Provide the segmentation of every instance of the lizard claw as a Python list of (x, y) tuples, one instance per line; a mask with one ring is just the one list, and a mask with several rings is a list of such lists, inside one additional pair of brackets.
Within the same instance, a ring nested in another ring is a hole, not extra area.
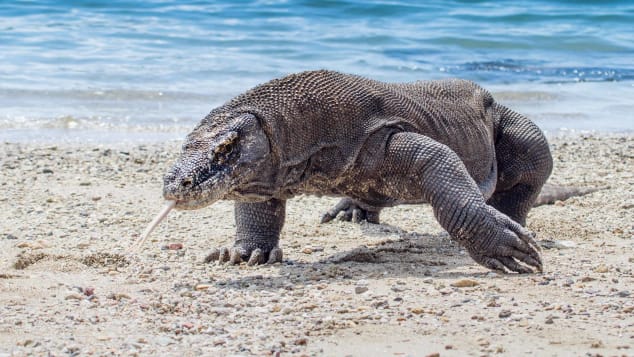
[(223, 247), (223, 248), (220, 249), (218, 261), (222, 263), (230, 260), (230, 253), (228, 248)]
[(265, 264), (273, 264), (278, 262), (282, 262), (283, 252), (281, 248), (277, 247), (274, 248), (268, 253), (258, 248), (250, 252), (250, 254), (240, 247), (236, 247), (228, 248), (225, 247), (213, 250), (205, 257), (204, 262), (206, 263), (217, 262), (221, 264), (228, 263), (231, 265), (238, 265), (246, 261), (247, 265), (251, 266)]
[(475, 237), (472, 241), (476, 244), (467, 244), (467, 248), (472, 258), (480, 264), (488, 268), (505, 272), (510, 271), (520, 273), (532, 273), (534, 268), (541, 273), (543, 270), (543, 264), (539, 253), (539, 249), (535, 239), (535, 234), (523, 227), (519, 224), (503, 214), (492, 208), (491, 209), (492, 217), (494, 221), (493, 226), (488, 232), (485, 237)]
[(250, 266), (254, 265), (258, 265), (264, 263), (265, 259), (264, 255), (261, 249), (260, 250), (259, 248), (252, 251), (249, 259), (246, 264)]
[(229, 263), (232, 265), (238, 265), (243, 261), (242, 258), (241, 254), (239, 250), (235, 248), (232, 248), (230, 251), (230, 256)]
[(207, 263), (209, 263), (213, 261), (218, 261), (220, 256), (220, 252), (219, 249), (214, 249), (204, 258), (204, 262)]
[[(238, 264), (242, 261), (240, 255), (236, 253), (235, 249), (231, 249), (224, 247), (212, 250), (204, 259), (204, 263), (209, 263), (217, 261), (219, 263), (225, 263), (230, 262), (233, 264)], [(241, 261), (237, 261), (238, 258)]]
[(274, 247), (269, 254), (269, 257), (266, 263), (268, 264), (281, 263), (283, 258), (283, 252), (281, 248), (277, 247)]

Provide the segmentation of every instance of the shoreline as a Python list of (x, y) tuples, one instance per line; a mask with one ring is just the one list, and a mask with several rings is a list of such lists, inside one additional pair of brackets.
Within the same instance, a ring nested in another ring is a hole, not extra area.
[[(146, 144), (124, 143), (81, 144), (47, 143), (0, 143), (0, 209), (4, 212), (0, 224), (0, 356), (49, 353), (172, 355), (264, 355), (279, 352), (283, 355), (456, 355), (580, 354), (627, 355), (634, 354), (634, 271), (634, 133), (549, 138), (555, 164), (551, 182), (564, 185), (609, 186), (604, 190), (531, 210), (527, 224), (545, 244), (553, 240), (555, 246), (544, 250), (545, 273), (528, 275), (497, 274), (478, 265), (437, 225), (428, 206), (414, 205), (386, 209), (380, 225), (335, 222), (319, 225), (319, 217), (338, 199), (301, 196), (290, 201), (281, 242), (286, 262), (267, 267), (223, 266), (203, 263), (204, 255), (214, 247), (232, 244), (234, 231), (232, 203), (223, 201), (198, 211), (174, 212), (155, 231), (137, 256), (126, 256), (126, 250), (162, 205), (161, 178), (180, 147), (180, 140)], [(183, 249), (162, 249), (171, 243), (182, 243)], [(361, 263), (355, 255), (360, 249), (368, 253)]]
[[(6, 107), (0, 119), (0, 142), (36, 142), (45, 138), (46, 142), (113, 143), (124, 141), (134, 143), (182, 139), (210, 111), (258, 83), (243, 83), (238, 87), (203, 90), (199, 93), (189, 92), (171, 92), (160, 87), (137, 90), (123, 89), (43, 89), (32, 91), (0, 87), (0, 102)], [(615, 133), (629, 133), (634, 135), (634, 106), (630, 100), (634, 95), (634, 81), (555, 83), (529, 82), (498, 83), (476, 80), (476, 82), (491, 93), (497, 102), (527, 116), (551, 137), (585, 135), (599, 135)], [(434, 79), (421, 74), (406, 81)], [(376, 75), (369, 78), (379, 79)]]
[[(66, 130), (56, 130), (56, 135), (42, 137), (40, 131), (17, 131), (22, 140), (12, 140), (0, 137), (0, 145), (16, 145), (35, 148), (56, 146), (66, 148), (80, 149), (85, 147), (94, 148), (110, 148), (133, 149), (140, 146), (149, 147), (169, 146), (176, 145), (180, 146), (189, 131), (135, 132), (118, 132), (114, 133), (106, 131), (87, 131), (74, 132)], [(607, 138), (634, 137), (634, 131), (623, 130), (619, 131), (600, 131), (565, 129), (554, 131), (543, 131), (550, 144), (562, 141), (569, 141), (586, 138)]]

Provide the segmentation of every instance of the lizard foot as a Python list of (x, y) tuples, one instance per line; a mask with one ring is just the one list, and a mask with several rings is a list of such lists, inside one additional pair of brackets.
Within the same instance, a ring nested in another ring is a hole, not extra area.
[(541, 272), (543, 271), (543, 264), (539, 253), (540, 249), (534, 238), (535, 234), (526, 229), (505, 215), (489, 206), (489, 220), (492, 224), (486, 232), (479, 237), (472, 237), (465, 245), (471, 257), (477, 262), (487, 268), (504, 272), (509, 271), (520, 273), (532, 273), (534, 268)]
[(332, 220), (338, 216), (340, 220), (350, 222), (359, 223), (365, 220), (369, 223), (379, 224), (379, 209), (374, 209), (366, 207), (362, 207), (359, 203), (349, 198), (343, 198), (331, 209), (322, 216), (321, 223), (326, 223)]
[(248, 266), (264, 264), (273, 264), (278, 262), (282, 262), (283, 255), (282, 248), (276, 247), (268, 252), (266, 252), (259, 248), (253, 250), (249, 252), (241, 247), (235, 247), (229, 248), (223, 247), (212, 251), (205, 257), (204, 261), (208, 263), (216, 261), (220, 263), (228, 263), (236, 266), (246, 260)]

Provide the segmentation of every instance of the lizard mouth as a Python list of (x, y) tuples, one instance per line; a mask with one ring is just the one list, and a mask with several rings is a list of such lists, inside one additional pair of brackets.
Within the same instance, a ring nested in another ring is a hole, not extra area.
[(195, 187), (182, 189), (172, 190), (170, 185), (165, 185), (164, 195), (164, 199), (175, 202), (174, 208), (178, 210), (194, 210), (206, 207), (223, 198), (228, 184), (226, 175), (216, 174), (209, 177), (203, 181), (198, 183)]
[(175, 204), (174, 208), (178, 210), (194, 210), (206, 207), (214, 203), (218, 199), (193, 199), (191, 200), (175, 200)]

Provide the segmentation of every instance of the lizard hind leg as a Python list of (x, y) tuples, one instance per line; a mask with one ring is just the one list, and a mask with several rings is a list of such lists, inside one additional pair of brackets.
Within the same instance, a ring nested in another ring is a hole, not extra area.
[(492, 196), (488, 199), (487, 203), (525, 227), (528, 212), (533, 206), (543, 186), (551, 173), (553, 164), (548, 144), (542, 132), (535, 124), (525, 117), (502, 106), (497, 106), (500, 110), (500, 120), (497, 127), (498, 134), (496, 139), (495, 148), (498, 167), (498, 180), (496, 188)]
[(379, 224), (379, 217), (381, 208), (369, 206), (347, 197), (342, 199), (331, 209), (322, 216), (321, 223), (326, 223), (334, 219), (339, 216), (341, 220), (350, 222), (359, 223), (366, 220), (369, 223)]

